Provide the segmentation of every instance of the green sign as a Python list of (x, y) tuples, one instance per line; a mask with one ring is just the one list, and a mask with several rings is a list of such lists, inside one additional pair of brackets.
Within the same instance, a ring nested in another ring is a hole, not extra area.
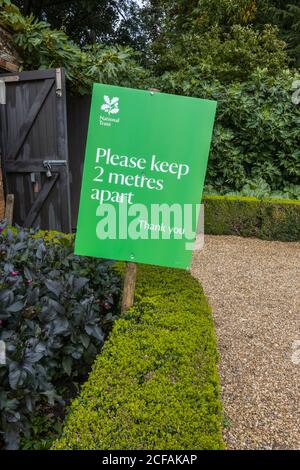
[(216, 109), (216, 102), (212, 101), (105, 85), (95, 83), (93, 92), (81, 194), (75, 249), (75, 254), (188, 269), (190, 265), (194, 243)]

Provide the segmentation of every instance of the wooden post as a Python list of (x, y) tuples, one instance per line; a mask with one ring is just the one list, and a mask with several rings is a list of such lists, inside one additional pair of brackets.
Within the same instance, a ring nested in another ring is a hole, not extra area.
[(137, 263), (127, 262), (126, 264), (126, 268), (125, 272), (123, 292), (121, 310), (121, 316), (126, 311), (132, 307), (134, 302), (134, 295), (136, 282), (137, 268)]
[(12, 225), (13, 221), (14, 200), (14, 194), (7, 194), (6, 200), (5, 215), (5, 219), (7, 219), (9, 225)]

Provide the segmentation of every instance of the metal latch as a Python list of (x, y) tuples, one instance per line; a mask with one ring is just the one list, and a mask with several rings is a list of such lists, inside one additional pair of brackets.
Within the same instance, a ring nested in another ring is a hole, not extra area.
[(0, 76), (0, 104), (6, 105), (6, 83), (11, 82), (16, 82), (20, 79), (18, 75), (11, 75), (9, 76)]
[(50, 163), (46, 162), (44, 162), (43, 165), (45, 167), (46, 171), (46, 176), (47, 178), (51, 178), (52, 176), (51, 167)]
[(51, 173), (52, 166), (63, 166), (67, 164), (67, 160), (44, 160), (43, 163), (43, 165), (46, 170), (46, 175), (49, 179), (52, 175), (52, 171)]

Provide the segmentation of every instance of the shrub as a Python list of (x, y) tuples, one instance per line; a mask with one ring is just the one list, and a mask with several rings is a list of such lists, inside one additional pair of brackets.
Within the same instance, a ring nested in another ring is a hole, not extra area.
[(12, 32), (12, 40), (22, 55), (22, 68), (26, 70), (32, 70), (40, 68), (44, 69), (63, 66), (72, 89), (82, 94), (90, 93), (93, 82), (109, 83), (114, 85), (133, 86), (138, 87), (148, 79), (148, 74), (138, 64), (136, 60), (136, 54), (130, 47), (122, 46), (108, 46), (97, 44), (82, 49), (70, 40), (63, 30), (53, 30), (47, 22), (36, 20), (33, 15), (23, 16), (18, 8), (8, 0), (0, 0), (0, 24)]
[(300, 241), (300, 201), (295, 201), (284, 199), (259, 199), (252, 197), (220, 196), (205, 196), (203, 199), (205, 210), (205, 233), (219, 235), (238, 235), (246, 237), (255, 237), (269, 240), (296, 241)]
[[(68, 381), (79, 380), (87, 371), (96, 354), (103, 345), (106, 330), (115, 316), (115, 306), (119, 291), (119, 278), (109, 267), (109, 263), (73, 255), (72, 241), (65, 237), (55, 235), (56, 243), (46, 242), (33, 231), (8, 229), (0, 234), (0, 340), (4, 341), (6, 346), (6, 365), (0, 364), (0, 408), (1, 416), (0, 427), (8, 448), (17, 448), (20, 434), (30, 430), (30, 416), (38, 406), (47, 402), (51, 404), (62, 401), (59, 391), (60, 383)], [(5, 227), (1, 224), (0, 231)]]
[(234, 25), (227, 28), (226, 33), (222, 27), (215, 25), (199, 33), (199, 30), (195, 32), (188, 31), (184, 34), (177, 34), (173, 37), (163, 36), (154, 45), (160, 54), (155, 66), (159, 73), (180, 72), (186, 75), (187, 80), (218, 80), (224, 84), (231, 83), (235, 81), (244, 82), (248, 80), (250, 75), (259, 68), (264, 68), (269, 76), (277, 75), (288, 66), (288, 60), (285, 43), (278, 38), (278, 31), (276, 27), (265, 25), (259, 32), (248, 26)]
[(219, 383), (216, 365), (218, 359), (211, 312), (201, 287), (188, 272), (163, 268), (139, 266), (135, 305), (129, 312), (115, 323), (110, 337), (95, 362), (93, 369), (78, 398), (73, 401), (70, 413), (67, 419), (62, 438), (55, 443), (54, 449), (150, 450), (179, 449), (223, 449), (221, 430), (221, 406), (219, 398)]
[(218, 102), (216, 121), (206, 180), (206, 185), (211, 185), (219, 192), (239, 191), (251, 180), (263, 179), (270, 187), (272, 191), (277, 190), (281, 191), (292, 185), (299, 185), (300, 175), (300, 135), (299, 131), (300, 107), (292, 103), (293, 84), (299, 77), (299, 73), (293, 73), (287, 70), (274, 77), (269, 77), (263, 69), (255, 72), (247, 82), (227, 85), (209, 79), (203, 80), (195, 68), (176, 73), (166, 74), (162, 79), (161, 87), (162, 91), (215, 100)]
[(260, 177), (253, 179), (248, 181), (243, 188), (239, 191), (218, 191), (211, 185), (206, 185), (204, 189), (204, 196), (227, 196), (250, 197), (254, 197), (260, 199), (271, 199), (269, 198), (281, 199), (300, 200), (300, 185), (291, 184), (284, 187), (283, 190), (278, 190), (272, 191), (270, 186), (265, 180)]

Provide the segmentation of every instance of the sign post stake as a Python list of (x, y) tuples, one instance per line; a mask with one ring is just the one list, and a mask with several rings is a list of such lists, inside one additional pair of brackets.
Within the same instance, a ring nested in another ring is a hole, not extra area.
[(134, 300), (134, 295), (136, 282), (137, 268), (137, 263), (127, 262), (126, 264), (126, 268), (125, 272), (123, 292), (121, 308), (121, 315), (122, 315), (129, 309), (133, 306)]

